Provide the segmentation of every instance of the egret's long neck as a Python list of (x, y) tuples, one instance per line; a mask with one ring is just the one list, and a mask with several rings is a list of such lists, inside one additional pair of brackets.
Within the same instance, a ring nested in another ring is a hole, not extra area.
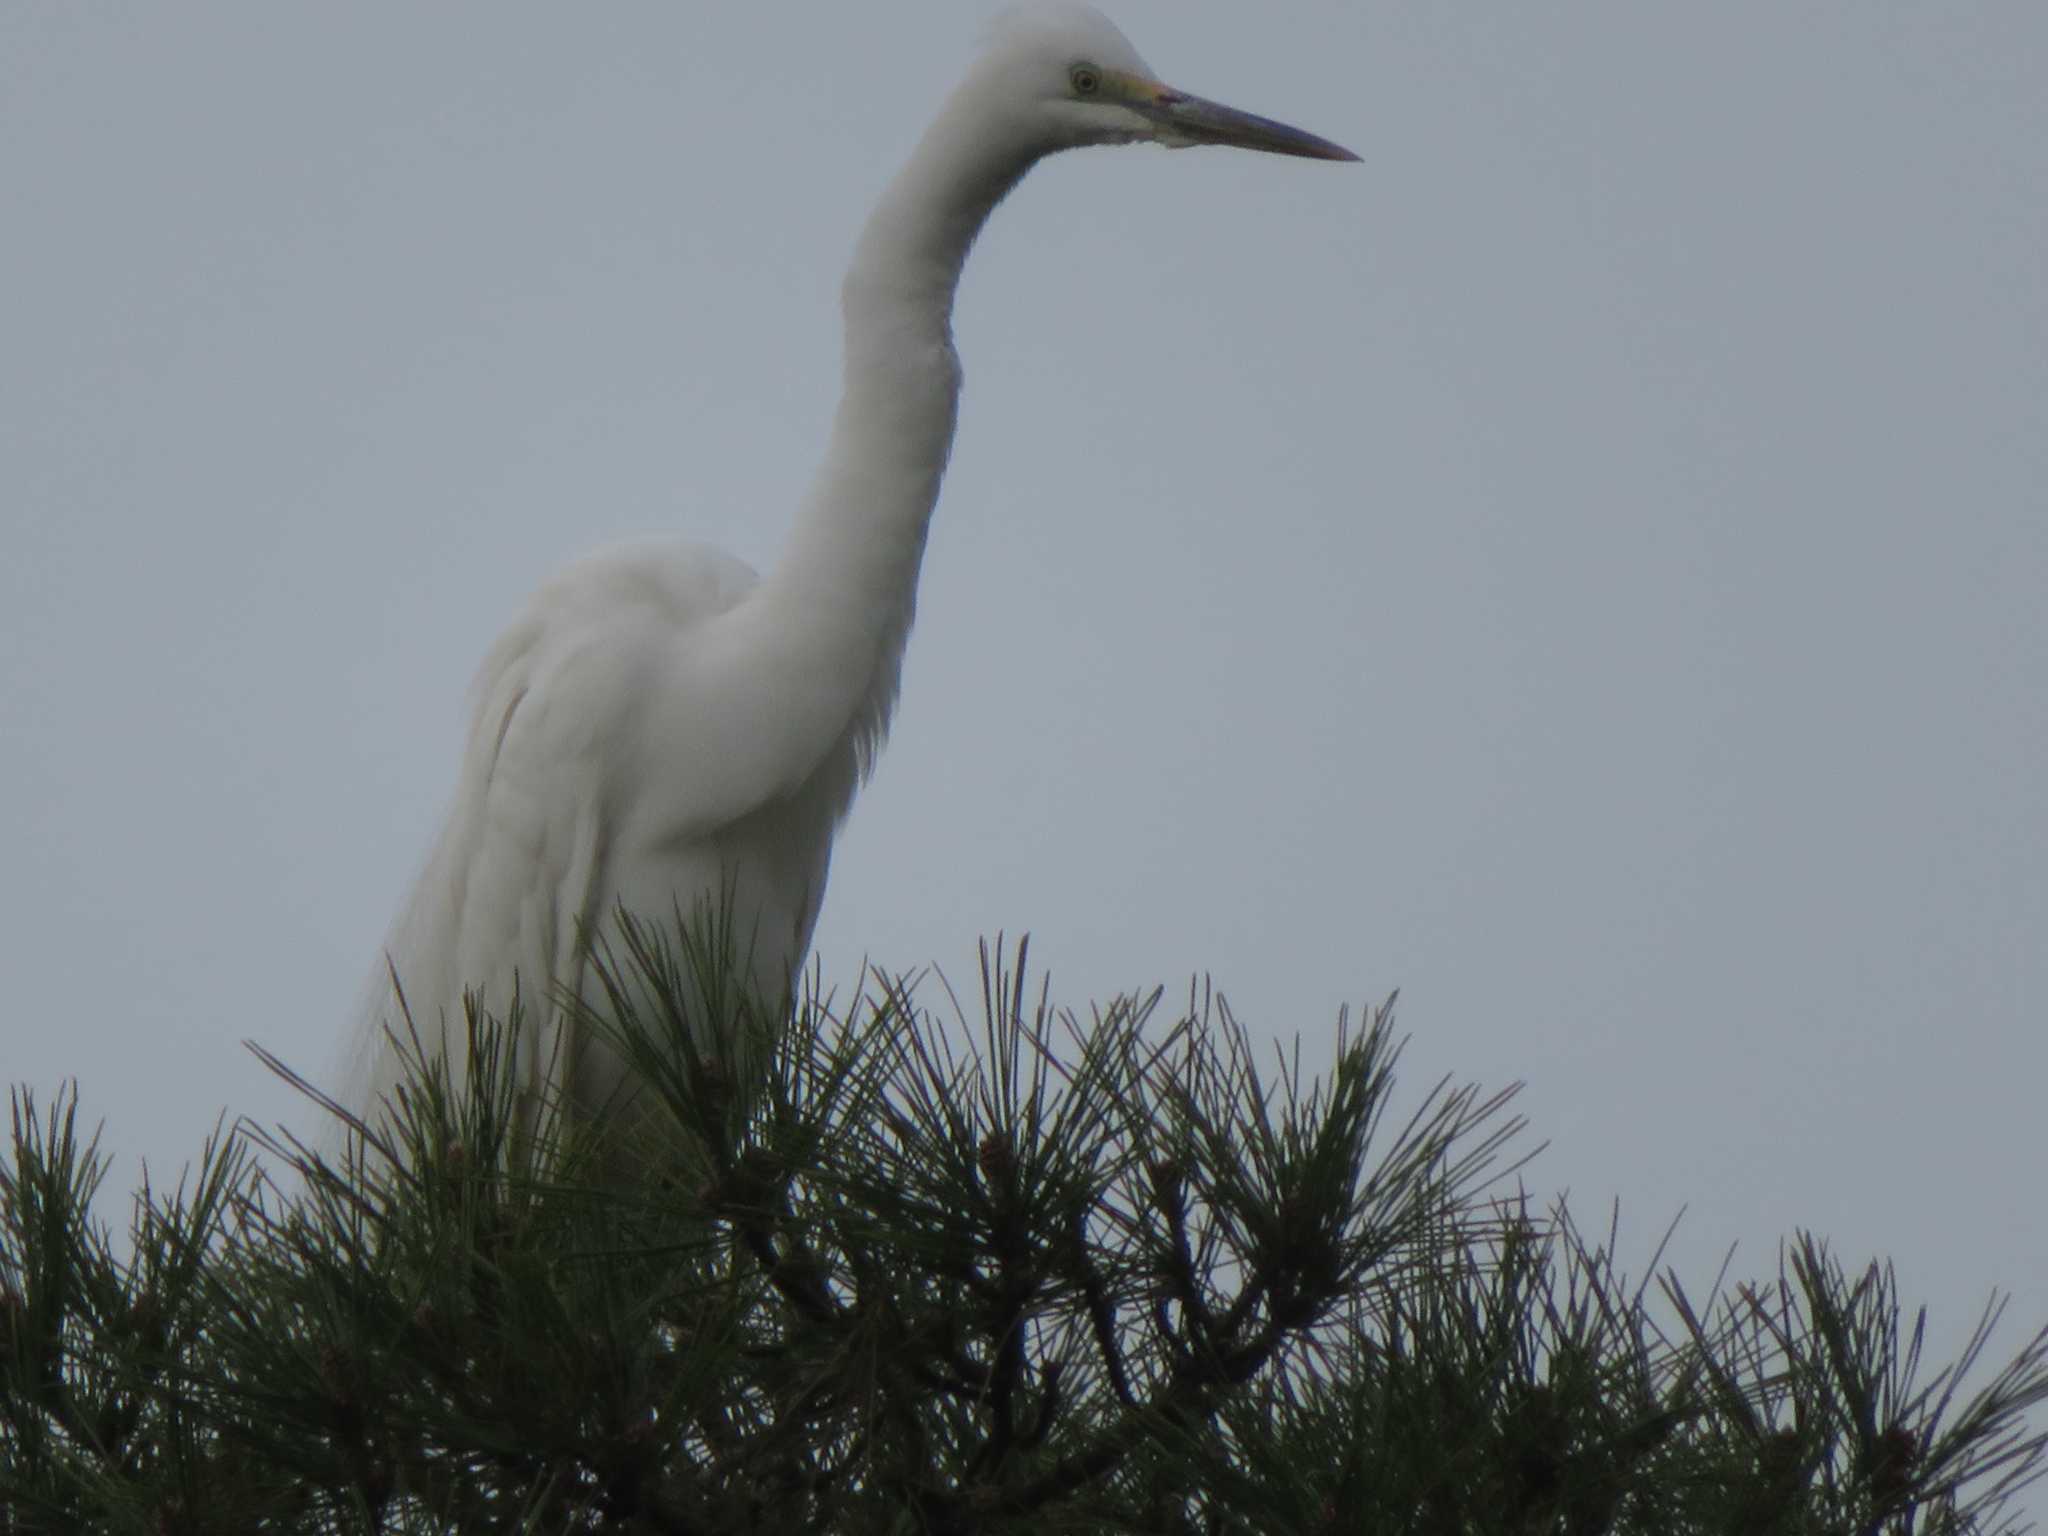
[(990, 149), (965, 89), (949, 103), (885, 194), (863, 231), (844, 285), (845, 365), (843, 390), (823, 462), (783, 555), (759, 591), (787, 645), (801, 645), (808, 694), (853, 731), (865, 763), (885, 728), (894, 699), (926, 535), (954, 434), (960, 374), (949, 325), (955, 289), (970, 245), (995, 205), (1030, 166), (1030, 154)]

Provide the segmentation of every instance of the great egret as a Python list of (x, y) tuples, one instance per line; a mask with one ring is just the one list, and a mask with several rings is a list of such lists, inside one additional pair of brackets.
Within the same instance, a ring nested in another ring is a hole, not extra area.
[(844, 284), (844, 389), (820, 467), (780, 559), (763, 578), (725, 553), (678, 541), (594, 553), (549, 580), (483, 663), (453, 808), (378, 966), (360, 1040), (355, 1109), (371, 1112), (400, 1070), (385, 1027), (398, 1018), (392, 975), (428, 1048), (462, 1056), (464, 990), (502, 1011), (517, 988), (529, 1025), (517, 1065), (522, 1096), (553, 1089), (587, 1113), (599, 1110), (623, 1082), (623, 1063), (597, 1042), (568, 1037), (573, 1024), (551, 1000), (584, 987), (587, 958), (578, 939), (621, 907), (660, 920), (709, 900), (727, 901), (762, 996), (782, 997), (805, 954), (824, 889), (834, 833), (879, 752), (896, 698), (923, 547), (952, 441), (961, 373), (949, 330), (955, 288), (971, 243), (996, 205), (1039, 158), (1078, 146), (1146, 141), (1177, 147), (1212, 143), (1330, 161), (1358, 158), (1327, 140), (1163, 86), (1111, 22), (1087, 6), (1038, 4), (1009, 11), (866, 222)]

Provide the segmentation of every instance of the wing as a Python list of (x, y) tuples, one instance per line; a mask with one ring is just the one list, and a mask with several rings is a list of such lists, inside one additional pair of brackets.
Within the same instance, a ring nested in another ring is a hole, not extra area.
[[(518, 1063), (522, 1086), (537, 1092), (560, 1045), (558, 1011), (546, 1004), (556, 984), (581, 987), (577, 939), (582, 925), (603, 921), (612, 900), (609, 868), (621, 835), (645, 839), (649, 829), (633, 826), (648, 766), (639, 747), (645, 705), (696, 628), (732, 608), (757, 582), (746, 564), (703, 546), (667, 542), (620, 547), (586, 557), (550, 580), (489, 654), (475, 684), (473, 717), (449, 818), (389, 937), (385, 958), (371, 978), (347, 1103), (367, 1110), (396, 1085), (402, 1060), (385, 1035), (408, 1015), (424, 1044), (456, 1063), (465, 1057), (463, 991), (476, 988), (484, 1008), (502, 1015), (517, 994), (528, 1022)], [(667, 816), (688, 818), (688, 796), (670, 783), (659, 798)], [(675, 824), (661, 829), (682, 866), (693, 829)]]

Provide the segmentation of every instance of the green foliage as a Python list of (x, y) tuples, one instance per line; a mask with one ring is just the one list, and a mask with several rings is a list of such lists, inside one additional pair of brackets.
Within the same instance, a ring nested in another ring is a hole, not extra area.
[(244, 1128), (214, 1137), (175, 1192), (140, 1191), (125, 1246), (91, 1219), (106, 1160), (77, 1133), (75, 1100), (14, 1095), (12, 1162), (0, 1174), (0, 1532), (633, 1532), (1858, 1533), (2006, 1532), (2011, 1495), (2040, 1471), (2045, 1441), (2026, 1421), (2048, 1392), (2048, 1332), (1966, 1396), (1995, 1308), (1954, 1367), (1927, 1376), (1887, 1268), (1846, 1272), (1814, 1237), (1799, 1236), (1774, 1280), (1688, 1297), (1674, 1276), (1633, 1287), (1561, 1207), (1539, 1217), (1503, 1190), (1517, 1133), (1509, 1097), (1441, 1084), (1397, 1122), (1389, 1013), (1340, 1029), (1324, 1074), (1261, 1053), (1218, 997), (1121, 999), (1081, 1023), (1026, 986), (1025, 954), (985, 954), (977, 1021), (923, 1013), (900, 981), (782, 1011), (752, 1007), (714, 941), (626, 924), (598, 956), (603, 1006), (578, 1011), (571, 1030), (604, 1031), (638, 1087), (599, 1118), (520, 1098), (510, 1069), (521, 1021), (471, 1017), (466, 1065), (414, 1058), (394, 1104), (323, 1151)]

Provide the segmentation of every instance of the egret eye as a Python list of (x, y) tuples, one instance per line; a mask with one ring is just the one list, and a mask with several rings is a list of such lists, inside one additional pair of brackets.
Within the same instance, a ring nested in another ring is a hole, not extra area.
[(1092, 96), (1099, 90), (1101, 83), (1101, 73), (1095, 66), (1084, 64), (1075, 64), (1070, 71), (1070, 82), (1075, 94), (1082, 96)]

